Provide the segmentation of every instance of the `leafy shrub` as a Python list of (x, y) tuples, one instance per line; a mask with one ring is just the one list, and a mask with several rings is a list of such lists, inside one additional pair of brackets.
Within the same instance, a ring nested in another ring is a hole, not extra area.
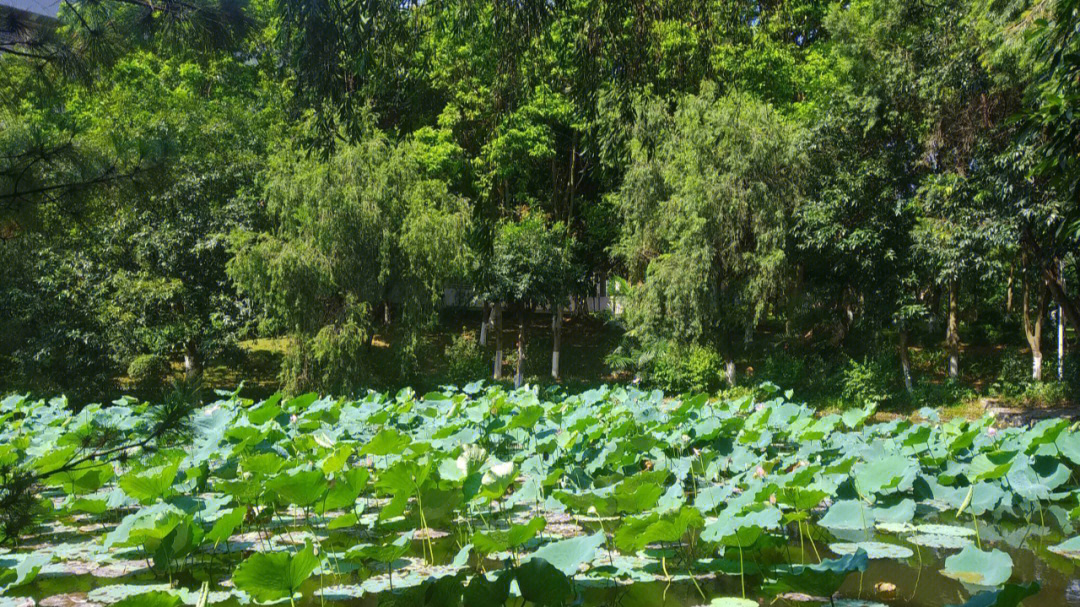
[[(1020, 396), (1024, 403), (1043, 406), (1056, 406), (1065, 404), (1070, 398), (1069, 387), (1066, 383), (1057, 381), (1055, 376), (1053, 380), (1040, 382), (1032, 381), (1027, 382)], [(1047, 370), (1044, 370), (1044, 378)]]
[(444, 354), (448, 363), (447, 376), (447, 382), (459, 385), (487, 377), (489, 371), (488, 366), (489, 362), (485, 352), (476, 339), (470, 334), (462, 334), (454, 337), (452, 341), (445, 349)]
[(1064, 358), (1063, 381), (1066, 387), (1068, 396), (1074, 400), (1080, 400), (1080, 353), (1074, 352), (1067, 352)]
[(943, 348), (912, 348), (909, 352), (910, 358), (913, 368), (924, 373), (928, 372), (934, 374), (938, 373), (945, 368), (945, 362), (946, 354)]
[(1031, 381), (1031, 358), (1019, 351), (1011, 350), (1001, 357), (996, 375), (989, 388), (989, 392), (992, 396), (1013, 397), (1020, 395), (1025, 390), (1025, 385)]
[(874, 358), (866, 357), (861, 361), (852, 358), (844, 368), (842, 374), (842, 395), (847, 403), (853, 405), (860, 405), (871, 402), (876, 403), (885, 403), (898, 388), (897, 383), (899, 372), (891, 359), (885, 356), (879, 356)]
[(767, 355), (760, 365), (760, 371), (756, 374), (759, 379), (770, 381), (784, 388), (798, 388), (802, 389), (807, 381), (809, 373), (809, 365), (806, 357), (794, 356), (786, 352), (775, 352)]
[(949, 406), (975, 399), (978, 396), (971, 387), (965, 385), (957, 379), (948, 378), (943, 382), (931, 382), (924, 379), (917, 382), (913, 391), (912, 400), (914, 405), (920, 407), (924, 406), (937, 408)]
[(169, 363), (164, 357), (154, 354), (144, 354), (135, 357), (128, 365), (127, 374), (137, 388), (147, 390), (154, 390), (160, 388), (164, 383), (169, 373)]
[(649, 383), (670, 393), (691, 392), (711, 392), (717, 390), (721, 384), (723, 362), (720, 356), (715, 350), (699, 345), (680, 346), (668, 345), (660, 348), (650, 364)]

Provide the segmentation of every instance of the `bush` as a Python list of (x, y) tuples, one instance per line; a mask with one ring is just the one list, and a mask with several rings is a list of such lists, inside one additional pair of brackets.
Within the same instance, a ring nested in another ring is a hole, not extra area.
[(1063, 381), (1067, 390), (1068, 397), (1075, 401), (1080, 399), (1080, 353), (1074, 352), (1067, 352), (1064, 358)]
[(1059, 406), (1067, 403), (1070, 397), (1068, 384), (1056, 381), (1056, 375), (1053, 380), (1039, 382), (1031, 381), (1026, 384), (1020, 397), (1027, 405), (1048, 406)]
[(460, 385), (480, 379), (487, 378), (490, 372), (488, 358), (484, 350), (470, 333), (454, 336), (452, 341), (443, 351), (448, 364), (447, 375), (447, 382)]
[(721, 386), (723, 361), (715, 350), (699, 345), (681, 346), (668, 345), (661, 347), (651, 362), (648, 378), (650, 384), (669, 393), (696, 392), (714, 392)]
[(143, 390), (155, 390), (163, 386), (170, 370), (168, 362), (163, 356), (152, 354), (144, 354), (135, 357), (128, 365), (127, 374), (136, 387)]
[(861, 361), (854, 359), (849, 360), (842, 372), (842, 394), (845, 401), (851, 405), (861, 405), (865, 403), (874, 403), (885, 404), (900, 388), (897, 383), (900, 373), (889, 356), (879, 356), (874, 358), (866, 357)]
[(775, 352), (767, 355), (760, 365), (760, 369), (756, 375), (759, 379), (770, 381), (785, 389), (794, 388), (804, 389), (808, 379), (809, 364), (806, 357), (794, 356), (785, 352)]
[(1030, 356), (1015, 350), (1010, 350), (1001, 358), (995, 378), (988, 391), (992, 396), (1015, 397), (1025, 391), (1025, 385), (1031, 381), (1031, 361)]

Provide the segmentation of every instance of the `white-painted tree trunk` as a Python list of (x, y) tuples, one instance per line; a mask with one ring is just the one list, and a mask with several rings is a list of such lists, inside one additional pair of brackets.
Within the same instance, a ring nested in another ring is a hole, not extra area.
[(557, 381), (560, 379), (560, 370), (561, 334), (563, 322), (561, 305), (556, 305), (554, 310), (553, 323), (553, 345), (551, 374), (552, 378)]
[(193, 339), (185, 344), (184, 361), (185, 377), (190, 380), (200, 376), (202, 372), (202, 362), (199, 353), (197, 344)]
[(523, 384), (523, 375), (525, 360), (526, 318), (526, 308), (522, 304), (519, 314), (519, 323), (517, 343), (517, 359), (514, 384), (516, 388), (520, 388)]
[(1042, 325), (1048, 298), (1048, 291), (1043, 282), (1033, 310), (1031, 306), (1030, 281), (1025, 278), (1023, 286), (1022, 305), (1022, 323), (1026, 339), (1032, 355), (1032, 380), (1041, 381), (1043, 357), (1041, 349)]
[(899, 331), (899, 352), (905, 389), (909, 393), (913, 393), (913, 385), (910, 359), (908, 351), (908, 335), (906, 330)]
[(488, 315), (494, 313), (489, 311), (489, 304), (484, 301), (482, 312), (482, 322), (479, 337), (479, 345), (482, 347), (486, 346), (487, 340), (488, 327), (491, 323), (491, 317)]
[(729, 386), (734, 387), (736, 384), (736, 369), (735, 360), (728, 358), (725, 363), (725, 375)]
[(494, 302), (492, 313), (495, 319), (495, 349), (494, 372), (494, 379), (499, 381), (502, 377), (503, 351), (502, 326), (502, 311), (500, 302)]
[(956, 379), (959, 374), (959, 347), (958, 322), (958, 297), (956, 280), (949, 283), (948, 302), (948, 312), (947, 333), (946, 340), (948, 349), (947, 370), (948, 377)]
[[(1059, 302), (1057, 309), (1057, 372), (1059, 381), (1063, 381), (1064, 377), (1065, 334), (1064, 315), (1063, 308)], [(1059, 264), (1059, 274), (1061, 277), (1062, 288), (1065, 286), (1064, 269), (1064, 263), (1062, 260)]]
[(1064, 377), (1065, 335), (1063, 317), (1063, 310), (1059, 304), (1057, 311), (1057, 375), (1059, 381), (1063, 381)]

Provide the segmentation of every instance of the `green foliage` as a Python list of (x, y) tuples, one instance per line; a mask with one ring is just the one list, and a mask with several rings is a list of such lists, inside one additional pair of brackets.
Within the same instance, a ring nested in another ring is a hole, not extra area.
[(452, 384), (463, 385), (478, 378), (484, 377), (489, 373), (490, 360), (486, 353), (471, 333), (454, 335), (451, 342), (444, 350), (444, 356), (448, 364), (447, 375), (447, 381)]
[(712, 392), (718, 389), (722, 383), (722, 369), (723, 361), (716, 351), (708, 347), (696, 345), (681, 346), (673, 344), (665, 344), (660, 347), (644, 369), (647, 374), (648, 383), (666, 391), (674, 393), (695, 392)]
[[(1030, 427), (1001, 427), (993, 417), (942, 422), (937, 411), (922, 409), (918, 418), (874, 422), (872, 406), (825, 417), (768, 384), (758, 388), (764, 397), (671, 397), (654, 390), (607, 386), (569, 395), (477, 384), (417, 396), (411, 389), (350, 399), (307, 395), (254, 402), (231, 393), (195, 411), (191, 439), (179, 448), (141, 441), (122, 447), (122, 459), (102, 452), (78, 462), (88, 427), (153, 428), (159, 417), (148, 406), (130, 405), (67, 411), (63, 402), (12, 397), (0, 400), (0, 463), (43, 476), (28, 493), (49, 505), (36, 526), (17, 533), (35, 552), (13, 546), (0, 555), (0, 586), (19, 594), (42, 570), (133, 567), (128, 548), (145, 555), (160, 583), (93, 587), (87, 600), (196, 602), (190, 579), (224, 568), (237, 588), (203, 589), (205, 601), (299, 602), (320, 594), (328, 602), (372, 594), (378, 601), (423, 598), (443, 604), (505, 604), (512, 581), (530, 604), (561, 605), (588, 599), (598, 579), (650, 588), (666, 580), (737, 573), (748, 596), (768, 597), (796, 592), (832, 597), (857, 572), (876, 582), (869, 559), (892, 558), (896, 567), (914, 566), (915, 546), (942, 551), (944, 576), (1002, 592), (972, 604), (1001, 605), (1022, 594), (1006, 584), (1030, 576), (1004, 552), (977, 544), (999, 530), (997, 518), (1060, 514), (1075, 510), (1076, 468), (1080, 463), (1080, 434), (1064, 419), (1046, 419)], [(1062, 541), (1059, 530), (1032, 527), (1041, 542), (1028, 544), (1022, 534), (1009, 552), (1027, 558), (1076, 558), (1079, 537)], [(77, 511), (93, 536), (88, 542), (55, 544), (52, 531)], [(117, 466), (123, 471), (90, 487), (50, 479)], [(817, 542), (839, 558), (814, 558), (805, 525), (849, 541)], [(440, 529), (464, 541), (453, 559), (440, 555), (432, 538)], [(1049, 568), (1040, 574), (1049, 585), (1065, 581), (1067, 569)], [(118, 524), (106, 501), (126, 510)], [(716, 590), (699, 583), (704, 602)], [(942, 511), (963, 521), (942, 524)]]
[(286, 598), (291, 599), (298, 592), (301, 585), (319, 565), (321, 558), (315, 555), (315, 548), (309, 544), (294, 554), (283, 552), (253, 554), (238, 566), (233, 576), (234, 582), (239, 589), (244, 590), (261, 603)]
[(868, 403), (885, 404), (890, 401), (899, 390), (900, 372), (892, 357), (883, 356), (864, 357), (862, 361), (850, 359), (842, 370), (842, 395), (847, 402), (854, 406), (861, 406)]
[(396, 143), (379, 132), (356, 144), (340, 146), (326, 159), (295, 149), (282, 150), (271, 159), (265, 193), (272, 228), (266, 232), (235, 232), (229, 274), (242, 291), (262, 306), (266, 314), (286, 326), (295, 342), (283, 365), (282, 380), (290, 391), (316, 387), (342, 392), (355, 391), (372, 382), (372, 340), (385, 315), (400, 323), (397, 347), (403, 350), (402, 373), (411, 373), (419, 340), (418, 331), (431, 323), (445, 282), (463, 273), (468, 259), (464, 237), (470, 222), (465, 201), (450, 192), (445, 182), (425, 176), (417, 157), (417, 145), (409, 142)]
[(170, 371), (168, 362), (163, 356), (152, 354), (142, 354), (134, 358), (129, 364), (127, 370), (128, 377), (139, 387), (146, 390), (156, 390), (163, 385)]
[(699, 96), (682, 96), (673, 112), (662, 99), (648, 99), (637, 108), (638, 119), (630, 145), (632, 159), (616, 201), (624, 228), (617, 249), (630, 268), (635, 286), (626, 314), (634, 332), (643, 337), (672, 337), (680, 342), (710, 342), (731, 351), (739, 328), (755, 324), (783, 292), (788, 268), (783, 246), (793, 210), (801, 196), (800, 178), (803, 161), (798, 127), (766, 103), (744, 94), (721, 95), (713, 85), (705, 84)]

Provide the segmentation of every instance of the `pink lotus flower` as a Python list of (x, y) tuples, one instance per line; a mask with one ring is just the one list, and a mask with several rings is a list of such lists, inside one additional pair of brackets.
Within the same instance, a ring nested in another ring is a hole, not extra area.
[(992, 437), (996, 436), (997, 432), (996, 428), (992, 427), (987, 428), (987, 432), (988, 436)]
[(764, 478), (766, 475), (766, 471), (760, 466), (758, 466), (755, 471), (754, 475), (758, 478)]
[(290, 418), (290, 424), (296, 425), (298, 418), (296, 414), (292, 414)]

